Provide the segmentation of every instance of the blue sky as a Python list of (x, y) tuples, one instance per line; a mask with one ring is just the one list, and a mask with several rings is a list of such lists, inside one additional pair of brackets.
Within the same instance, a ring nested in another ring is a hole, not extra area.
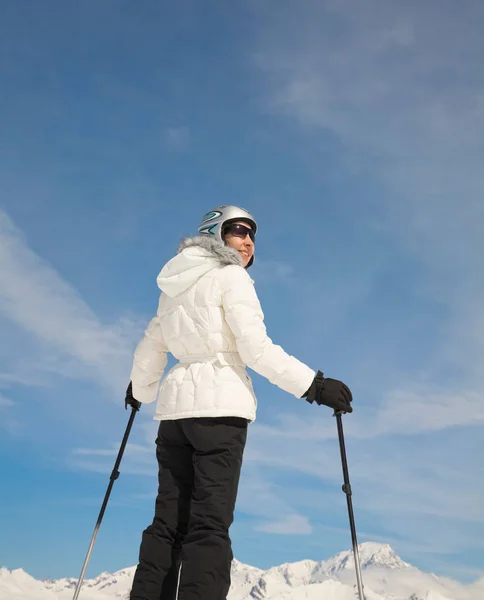
[[(260, 231), (253, 274), (271, 338), (311, 366), (350, 384), (356, 411), (344, 420), (359, 539), (389, 542), (402, 558), (421, 568), (468, 581), (481, 575), (484, 558), (484, 413), (483, 192), (484, 86), (482, 75), (484, 9), (481, 3), (334, 0), (218, 2), (63, 2), (3, 2), (0, 12), (0, 459), (1, 468), (0, 565), (22, 567), (36, 577), (78, 576), (128, 417), (122, 406), (134, 349), (157, 304), (156, 276), (183, 236), (194, 232), (203, 213), (221, 203), (241, 204), (256, 215)], [(259, 404), (258, 421), (251, 426), (232, 537), (237, 559), (262, 567), (305, 558), (321, 559), (351, 546), (334, 421), (329, 413), (296, 400), (253, 374)], [(150, 522), (156, 487), (152, 404), (139, 413), (87, 575), (135, 565), (142, 529)]]

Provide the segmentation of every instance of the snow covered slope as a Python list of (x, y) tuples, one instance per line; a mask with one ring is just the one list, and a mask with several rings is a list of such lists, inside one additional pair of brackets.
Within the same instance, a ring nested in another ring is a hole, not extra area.
[[(328, 600), (355, 600), (355, 575), (352, 551), (344, 551), (322, 562), (308, 560), (285, 564), (265, 571), (234, 561), (232, 568), (232, 585), (228, 600)], [(401, 560), (387, 544), (369, 543), (360, 544), (360, 557), (365, 588), (366, 600), (484, 600), (484, 578), (468, 586), (449, 579), (425, 573)], [(21, 569), (12, 571), (0, 568), (0, 600), (72, 600), (76, 579), (66, 579), (39, 581), (31, 577)], [(111, 574), (103, 573), (94, 579), (84, 581), (79, 600), (127, 600), (135, 568), (131, 567)]]

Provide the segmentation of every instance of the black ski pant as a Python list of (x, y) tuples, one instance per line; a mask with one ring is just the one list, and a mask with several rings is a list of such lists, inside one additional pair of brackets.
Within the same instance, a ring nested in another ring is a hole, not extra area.
[(236, 417), (218, 417), (161, 421), (156, 442), (159, 471), (159, 485), (153, 522), (143, 533), (138, 564), (130, 596), (132, 600), (225, 600), (230, 587), (230, 570), (233, 557), (228, 527), (232, 524), (248, 424), (247, 420)]

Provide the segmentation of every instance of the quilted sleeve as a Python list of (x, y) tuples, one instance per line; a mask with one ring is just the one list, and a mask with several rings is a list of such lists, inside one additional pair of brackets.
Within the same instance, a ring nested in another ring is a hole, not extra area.
[(167, 354), (168, 350), (164, 341), (158, 317), (154, 317), (147, 326), (144, 336), (138, 345), (135, 351), (131, 375), (131, 379), (133, 387), (133, 396), (142, 403), (147, 403), (152, 402), (156, 399), (159, 382), (167, 363)]
[(223, 269), (222, 278), (223, 307), (225, 314), (226, 321), (235, 337), (238, 351), (245, 364), (277, 386), (299, 398), (308, 390), (315, 376), (315, 371), (284, 351), (281, 347), (273, 343), (267, 334), (264, 322), (264, 315), (252, 281), (246, 271), (238, 266), (228, 266)]

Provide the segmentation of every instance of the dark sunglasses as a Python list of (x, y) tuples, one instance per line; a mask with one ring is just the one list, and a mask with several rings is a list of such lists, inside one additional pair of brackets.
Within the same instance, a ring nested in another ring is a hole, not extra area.
[(244, 239), (248, 234), (253, 243), (255, 240), (255, 232), (250, 228), (243, 225), (237, 223), (233, 223), (224, 228), (224, 234), (229, 233), (233, 235)]

